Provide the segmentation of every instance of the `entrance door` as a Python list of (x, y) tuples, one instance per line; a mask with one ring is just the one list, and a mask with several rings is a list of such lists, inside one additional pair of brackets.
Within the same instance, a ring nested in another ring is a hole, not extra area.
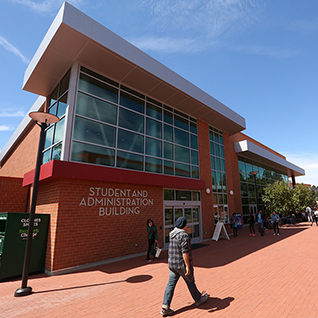
[(171, 230), (174, 226), (176, 221), (179, 217), (184, 216), (187, 220), (187, 226), (186, 231), (191, 239), (191, 243), (195, 243), (201, 241), (200, 219), (199, 212), (199, 206), (173, 207), (167, 207), (166, 205), (165, 210), (165, 230), (164, 228), (165, 234), (165, 247), (168, 247), (169, 241), (169, 234)]

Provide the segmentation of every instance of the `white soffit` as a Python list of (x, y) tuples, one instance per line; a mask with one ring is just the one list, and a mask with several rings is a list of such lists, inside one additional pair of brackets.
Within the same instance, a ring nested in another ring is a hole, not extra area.
[(249, 158), (262, 163), (275, 167), (279, 169), (287, 169), (288, 175), (289, 177), (294, 176), (301, 176), (305, 175), (305, 170), (280, 157), (265, 149), (247, 140), (244, 140), (239, 142), (235, 143), (235, 152), (238, 154), (242, 154)]
[(245, 119), (241, 116), (156, 60), (72, 6), (65, 2), (57, 15), (39, 47), (25, 73), (23, 89), (44, 96), (48, 96), (74, 62), (78, 63), (118, 82), (190, 115), (232, 135), (245, 129)]

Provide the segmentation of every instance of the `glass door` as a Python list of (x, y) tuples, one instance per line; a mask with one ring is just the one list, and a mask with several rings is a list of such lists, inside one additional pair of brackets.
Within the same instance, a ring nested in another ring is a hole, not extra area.
[(195, 243), (201, 241), (200, 221), (199, 210), (199, 206), (188, 206), (186, 207), (165, 207), (165, 223), (164, 221), (165, 227), (165, 248), (169, 243), (169, 234), (172, 228), (174, 228), (175, 222), (179, 217), (184, 216), (187, 220), (187, 226), (186, 231), (191, 239), (191, 243)]

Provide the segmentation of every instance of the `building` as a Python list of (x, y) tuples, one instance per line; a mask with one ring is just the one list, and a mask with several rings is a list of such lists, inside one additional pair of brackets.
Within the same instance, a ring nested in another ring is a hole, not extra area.
[[(257, 204), (261, 207), (261, 189), (269, 182), (291, 178), (294, 184), (296, 176), (304, 175), (304, 170), (287, 161), (285, 157), (242, 133), (245, 128), (245, 119), (232, 110), (132, 45), (68, 4), (64, 3), (27, 69), (25, 73), (23, 88), (40, 96), (29, 111), (43, 111), (57, 115), (61, 121), (48, 127), (43, 155), (36, 212), (49, 213), (51, 217), (46, 260), (46, 269), (50, 275), (128, 255), (143, 253), (147, 250), (146, 223), (148, 218), (153, 219), (158, 228), (160, 246), (167, 246), (169, 232), (178, 217), (184, 215), (188, 220), (188, 231), (195, 243), (211, 238), (215, 225), (220, 219), (227, 224), (232, 212), (242, 213), (243, 217), (251, 211), (256, 212)], [(0, 181), (2, 185), (0, 211), (25, 212), (29, 209), (39, 135), (39, 128), (27, 115), (0, 153)], [(250, 172), (257, 172), (255, 179)]]

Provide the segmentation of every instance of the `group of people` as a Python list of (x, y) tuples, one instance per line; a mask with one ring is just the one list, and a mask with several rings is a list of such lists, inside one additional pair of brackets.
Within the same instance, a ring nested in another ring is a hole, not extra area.
[(307, 215), (308, 222), (311, 222), (311, 227), (313, 223), (316, 222), (317, 227), (318, 225), (318, 206), (315, 206), (314, 209), (311, 209), (311, 207), (307, 206), (305, 211), (306, 217)]
[[(261, 236), (265, 236), (265, 223), (268, 222), (261, 210), (258, 212), (257, 219), (258, 229)], [(275, 235), (279, 235), (279, 226), (278, 226), (280, 219), (279, 215), (274, 211), (271, 217), (271, 221), (273, 226), (274, 234)], [(234, 237), (238, 237), (237, 231), (239, 219), (234, 212), (231, 217), (230, 223), (233, 230), (233, 233)], [(249, 225), (250, 236), (256, 236), (255, 231), (254, 225), (255, 223), (255, 219), (253, 213), (251, 213), (250, 212), (248, 221)], [(317, 210), (317, 214), (318, 216), (318, 212)]]
[[(191, 239), (186, 231), (187, 225), (187, 219), (184, 217), (180, 217), (176, 220), (174, 229), (169, 233), (170, 239), (168, 258), (169, 279), (165, 289), (161, 313), (163, 317), (171, 315), (175, 312), (173, 310), (170, 306), (176, 285), (180, 277), (182, 277), (186, 284), (196, 306), (200, 306), (207, 301), (209, 295), (205, 292), (201, 293), (196, 286), (194, 276), (194, 272), (191, 249)], [(153, 221), (151, 219), (147, 220), (148, 242), (147, 260), (150, 260), (151, 251), (158, 238), (157, 229)]]

